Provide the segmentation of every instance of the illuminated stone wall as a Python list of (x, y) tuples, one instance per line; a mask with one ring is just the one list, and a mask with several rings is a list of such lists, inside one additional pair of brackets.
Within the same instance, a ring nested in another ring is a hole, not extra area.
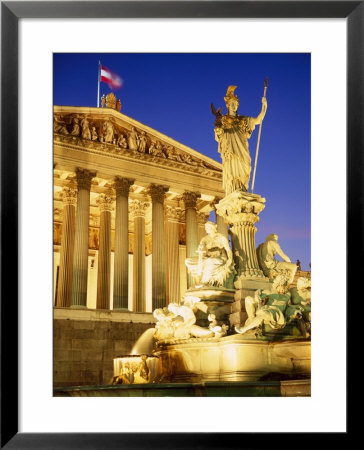
[(54, 359), (54, 387), (59, 387), (85, 385), (103, 385), (109, 383), (113, 375), (113, 358), (122, 355), (129, 354), (134, 344), (147, 328), (154, 327), (154, 320), (151, 314), (124, 313), (82, 310), (55, 309), (53, 349)]

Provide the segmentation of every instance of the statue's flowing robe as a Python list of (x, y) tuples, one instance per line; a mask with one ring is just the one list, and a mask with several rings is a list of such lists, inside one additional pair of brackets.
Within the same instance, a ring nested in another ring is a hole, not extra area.
[(221, 154), (223, 165), (223, 186), (227, 194), (239, 190), (247, 191), (251, 172), (251, 159), (249, 149), (248, 141), (255, 127), (256, 119), (251, 117), (239, 116), (230, 116), (227, 115), (222, 117), (220, 126), (215, 127), (216, 135), (216, 139), (219, 143), (218, 150)]
[(225, 281), (232, 271), (231, 264), (227, 265), (228, 257), (226, 250), (229, 245), (227, 240), (221, 233), (216, 233), (213, 237), (209, 235), (202, 238), (197, 251), (205, 253), (202, 258), (195, 257), (187, 258), (185, 262), (190, 273), (198, 280), (198, 284), (200, 283), (204, 285), (215, 285), (222, 286)]

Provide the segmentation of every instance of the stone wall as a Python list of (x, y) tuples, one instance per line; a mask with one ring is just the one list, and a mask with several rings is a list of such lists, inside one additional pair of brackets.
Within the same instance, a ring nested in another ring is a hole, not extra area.
[(53, 333), (53, 377), (54, 387), (60, 387), (86, 385), (102, 385), (109, 384), (113, 376), (113, 358), (122, 355), (129, 354), (134, 344), (144, 331), (154, 326), (154, 319), (152, 314), (145, 313), (141, 314), (125, 312), (81, 310), (75, 310), (67, 308), (55, 308), (54, 312)]

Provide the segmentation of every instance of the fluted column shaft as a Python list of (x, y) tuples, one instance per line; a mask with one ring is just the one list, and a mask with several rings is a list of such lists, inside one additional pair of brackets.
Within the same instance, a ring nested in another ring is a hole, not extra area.
[(204, 212), (198, 211), (200, 212), (197, 212), (198, 232), (198, 243), (200, 242), (202, 238), (206, 235), (205, 225), (208, 218), (209, 214)]
[(114, 186), (116, 193), (115, 231), (114, 273), (113, 305), (113, 309), (128, 309), (128, 275), (129, 271), (128, 252), (129, 243), (128, 230), (128, 198), (130, 187), (133, 184), (134, 180), (122, 178), (116, 178)]
[(168, 303), (176, 302), (179, 303), (180, 299), (180, 276), (179, 253), (179, 221), (181, 213), (179, 209), (167, 206), (166, 214), (167, 220), (167, 255), (168, 265), (167, 263), (168, 271)]
[(228, 225), (227, 225), (222, 217), (216, 213), (217, 232), (225, 236), (228, 241), (229, 239)]
[(224, 219), (221, 215), (219, 215), (216, 209), (216, 205), (221, 199), (222, 198), (215, 197), (214, 201), (212, 205), (215, 211), (217, 228), (217, 232), (225, 236), (228, 241), (229, 241), (229, 235), (228, 226)]
[(71, 306), (86, 307), (87, 301), (87, 287), (88, 265), (89, 222), (90, 204), (90, 196), (91, 180), (95, 175), (87, 170), (77, 169), (76, 173), (77, 187), (78, 187), (77, 200), (76, 223), (73, 262), (72, 289)]
[[(193, 192), (185, 192), (183, 195), (183, 199), (185, 203), (186, 235), (186, 254), (187, 258), (197, 256), (198, 242), (198, 236), (197, 217), (196, 208), (197, 200), (201, 195)], [(193, 278), (191, 274), (188, 274), (187, 281), (187, 287), (189, 288), (193, 286), (194, 284)]]
[(235, 280), (235, 287), (250, 278), (266, 278), (259, 266), (256, 253), (255, 240), (256, 229), (255, 225), (259, 220), (259, 213), (265, 208), (265, 199), (255, 194), (250, 194), (236, 191), (226, 197), (216, 204), (217, 211), (225, 220), (229, 222), (235, 263), (236, 263), (237, 276)]
[(99, 243), (98, 266), (97, 289), (97, 298), (96, 309), (110, 309), (110, 280), (111, 258), (111, 214), (113, 199), (112, 195), (108, 194), (102, 194), (97, 198), (97, 202), (100, 208), (100, 222)]
[(165, 238), (164, 215), (164, 200), (165, 192), (168, 191), (168, 187), (151, 184), (148, 191), (152, 199), (152, 309), (161, 308), (167, 305), (166, 296), (166, 259)]
[(72, 282), (73, 252), (74, 248), (75, 226), (75, 210), (77, 191), (72, 187), (64, 187), (62, 192), (63, 206), (63, 211), (62, 234), (60, 254), (59, 276), (58, 283), (57, 303), (56, 306), (63, 307), (69, 307), (71, 302)]
[(134, 311), (139, 312), (144, 312), (146, 308), (146, 278), (145, 255), (145, 213), (149, 203), (136, 200), (131, 203), (131, 209), (134, 219), (134, 243), (133, 266), (133, 295)]

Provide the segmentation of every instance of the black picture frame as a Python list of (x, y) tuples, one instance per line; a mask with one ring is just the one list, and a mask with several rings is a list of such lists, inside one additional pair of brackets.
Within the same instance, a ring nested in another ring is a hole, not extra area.
[[(141, 433), (137, 434), (123, 433), (18, 433), (18, 426), (18, 325), (14, 320), (18, 313), (18, 210), (18, 100), (18, 21), (22, 18), (255, 18), (346, 18), (347, 24), (347, 225), (347, 298), (354, 282), (361, 279), (361, 264), (357, 264), (354, 252), (362, 254), (363, 206), (363, 158), (364, 130), (364, 1), (162, 1), (80, 2), (10, 1), (1, 3), (1, 390), (1, 448), (24, 449), (87, 449), (184, 448), (261, 448), (268, 439), (270, 449), (276, 440), (266, 434), (216, 433)], [(335, 435), (336, 443), (348, 438), (349, 432)], [(306, 445), (310, 438), (308, 434), (300, 437), (299, 447)], [(297, 446), (297, 441), (289, 439), (289, 445)], [(315, 434), (315, 445), (321, 437)], [(328, 436), (321, 436), (326, 442)], [(344, 205), (340, 205), (342, 214)]]

